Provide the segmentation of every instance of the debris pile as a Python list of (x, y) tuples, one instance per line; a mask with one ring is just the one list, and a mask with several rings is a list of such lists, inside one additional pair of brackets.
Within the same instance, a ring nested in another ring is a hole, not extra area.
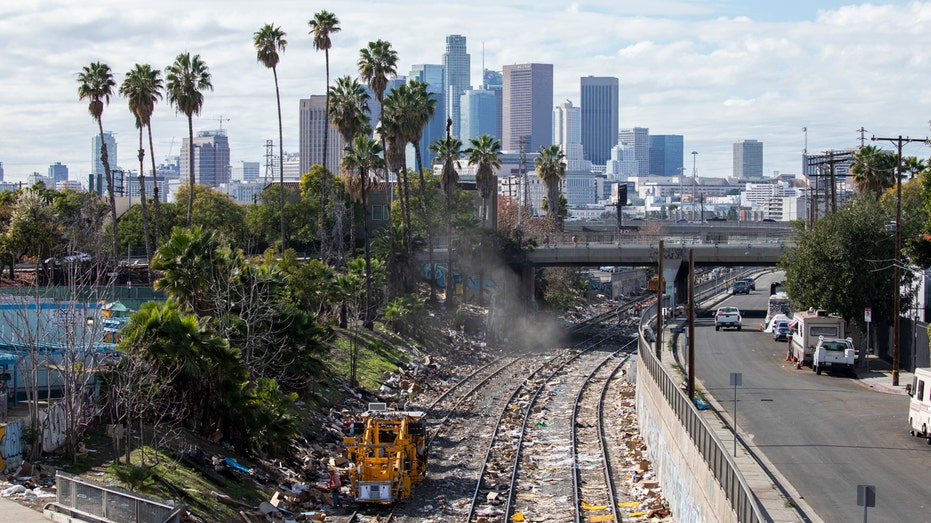
[(10, 498), (27, 505), (48, 503), (49, 498), (56, 498), (55, 469), (37, 464), (33, 465), (29, 462), (22, 462), (0, 485), (0, 496)]

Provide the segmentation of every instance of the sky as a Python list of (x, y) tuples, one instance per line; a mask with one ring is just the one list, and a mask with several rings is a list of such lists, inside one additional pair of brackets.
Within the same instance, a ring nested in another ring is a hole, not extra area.
[[(648, 127), (651, 134), (683, 134), (685, 168), (701, 177), (728, 177), (732, 174), (733, 144), (742, 138), (763, 141), (764, 175), (801, 172), (801, 151), (815, 152), (859, 146), (859, 129), (866, 129), (864, 137), (931, 136), (931, 2), (882, 1), (875, 3), (808, 0), (600, 0), (571, 2), (551, 0), (403, 0), (385, 1), (232, 0), (2, 0), (0, 11), (0, 156), (6, 181), (21, 181), (34, 171), (46, 176), (50, 163), (66, 163), (72, 180), (85, 181), (91, 166), (91, 141), (98, 128), (77, 93), (77, 74), (88, 64), (99, 61), (111, 66), (117, 85), (136, 63), (163, 69), (182, 51), (199, 54), (211, 71), (214, 90), (206, 93), (201, 115), (194, 123), (195, 132), (223, 127), (230, 139), (231, 161), (264, 161), (264, 143), (278, 136), (273, 72), (257, 62), (252, 35), (268, 22), (281, 27), (288, 43), (278, 67), (286, 152), (298, 153), (299, 100), (326, 90), (324, 53), (314, 49), (307, 21), (323, 9), (336, 14), (342, 30), (332, 36), (330, 76), (356, 75), (359, 52), (370, 40), (387, 39), (398, 53), (398, 73), (406, 76), (413, 64), (442, 63), (446, 34), (466, 35), (474, 85), (480, 85), (482, 67), (501, 71), (503, 64), (546, 63), (554, 64), (554, 105), (566, 100), (580, 105), (580, 76), (617, 76), (620, 84), (620, 127)], [(120, 167), (136, 170), (137, 133), (126, 100), (116, 95), (103, 112), (104, 128), (117, 134)], [(157, 161), (177, 154), (188, 129), (186, 118), (162, 99), (152, 119)], [(904, 154), (928, 158), (931, 153), (923, 143), (905, 147)], [(874, 143), (891, 150), (889, 141)]]

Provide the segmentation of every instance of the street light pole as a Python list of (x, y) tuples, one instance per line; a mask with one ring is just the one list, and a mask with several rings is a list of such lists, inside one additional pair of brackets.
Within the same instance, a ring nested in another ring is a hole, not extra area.
[(691, 153), (693, 157), (693, 175), (691, 195), (692, 207), (693, 212), (692, 215), (692, 221), (694, 221), (695, 199), (695, 188), (697, 172), (696, 165), (696, 159), (698, 152), (693, 150)]

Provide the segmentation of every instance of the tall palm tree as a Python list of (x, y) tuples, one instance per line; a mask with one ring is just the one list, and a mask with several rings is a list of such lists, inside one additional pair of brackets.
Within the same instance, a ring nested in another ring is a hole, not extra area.
[(929, 167), (928, 163), (924, 160), (919, 159), (915, 156), (909, 156), (902, 159), (902, 172), (912, 178), (917, 176), (923, 172), (927, 171)]
[[(314, 15), (308, 22), (313, 38), (313, 45), (316, 50), (323, 50), (325, 54), (326, 72), (326, 114), (329, 119), (330, 97), (330, 84), (329, 51), (332, 46), (330, 36), (340, 31), (339, 21), (333, 13), (323, 10)], [(326, 209), (329, 187), (329, 179), (331, 174), (328, 170), (327, 154), (328, 150), (328, 138), (329, 120), (324, 130), (323, 151), (323, 162), (324, 170), (321, 188), (321, 203), (320, 228), (319, 232), (321, 244), (321, 252), (325, 251), (325, 233), (324, 228), (326, 221)]]
[(485, 229), (488, 212), (488, 199), (496, 188), (496, 178), (493, 170), (500, 168), (501, 164), (499, 157), (501, 150), (501, 141), (488, 134), (484, 134), (479, 137), (470, 139), (470, 147), (464, 151), (468, 158), (468, 165), (477, 166), (476, 173), (476, 183), (479, 194), (483, 201), (481, 216), (482, 226)]
[(360, 133), (346, 148), (342, 163), (343, 170), (347, 172), (351, 179), (353, 172), (358, 172), (358, 198), (364, 208), (363, 224), (365, 267), (365, 308), (363, 324), (365, 328), (373, 329), (373, 318), (371, 306), (371, 263), (370, 240), (368, 221), (368, 193), (378, 182), (377, 172), (384, 167), (384, 161), (381, 157), (382, 148), (376, 141)]
[(374, 92), (380, 106), (383, 102), (389, 79), (395, 78), (397, 73), (397, 53), (392, 48), (390, 43), (381, 39), (368, 43), (367, 47), (360, 50), (360, 58), (358, 62), (360, 77)]
[(855, 185), (861, 193), (879, 196), (886, 189), (895, 185), (895, 178), (896, 156), (890, 152), (873, 145), (867, 145), (858, 149), (854, 155), (850, 170)]
[[(356, 136), (370, 133), (369, 121), (368, 94), (362, 84), (347, 75), (337, 79), (336, 84), (328, 89), (328, 96), (331, 101), (329, 109), (329, 116), (333, 126), (337, 128), (346, 144), (351, 145)], [(355, 212), (350, 214), (350, 245), (355, 245)], [(352, 176), (346, 179), (347, 191), (352, 185)], [(342, 254), (343, 242), (341, 241), (337, 244), (339, 251), (340, 258)], [(343, 238), (342, 231), (338, 230), (338, 238)], [(341, 221), (337, 220), (337, 227), (339, 230)]]
[(79, 100), (89, 100), (88, 110), (98, 125), (101, 143), (100, 157), (102, 162), (107, 182), (112, 223), (113, 243), (113, 257), (119, 257), (118, 230), (118, 224), (113, 177), (110, 167), (102, 123), (102, 115), (104, 106), (109, 104), (110, 98), (116, 85), (110, 67), (106, 64), (99, 62), (94, 62), (87, 66), (83, 67), (77, 78), (79, 85), (78, 90)]
[(258, 31), (254, 33), (254, 45), (257, 51), (257, 61), (272, 70), (275, 82), (276, 97), (278, 114), (279, 138), (279, 182), (280, 188), (279, 192), (280, 198), (279, 212), (280, 216), (280, 232), (281, 252), (283, 253), (286, 247), (285, 228), (284, 204), (283, 169), (283, 133), (280, 96), (277, 74), (277, 65), (280, 59), (279, 52), (284, 52), (287, 43), (285, 39), (286, 33), (272, 24), (266, 24)]
[[(139, 147), (138, 151), (140, 198), (146, 256), (147, 262), (152, 260), (152, 247), (146, 197), (144, 171), (144, 162), (145, 150), (143, 144), (143, 128), (150, 125), (156, 101), (161, 98), (161, 86), (160, 71), (147, 64), (136, 64), (133, 69), (128, 72), (119, 90), (120, 94), (128, 100), (129, 107), (135, 118), (135, 124), (139, 131)], [(153, 167), (153, 182), (156, 187), (155, 172)], [(151, 145), (151, 127), (150, 129), (150, 147)]]
[(404, 232), (404, 241), (409, 252), (413, 244), (411, 227), (409, 174), (406, 161), (406, 147), (411, 135), (410, 116), (413, 110), (414, 101), (410, 90), (406, 84), (397, 87), (385, 97), (381, 113), (380, 135), (385, 141), (385, 156), (388, 168), (397, 174)]
[(430, 144), (429, 148), (435, 155), (434, 163), (442, 162), (442, 168), (440, 180), (440, 185), (446, 197), (447, 261), (446, 294), (446, 304), (450, 305), (453, 286), (452, 247), (452, 197), (455, 191), (459, 177), (457, 168), (461, 168), (458, 161), (461, 154), (462, 143), (460, 139), (450, 135), (450, 129), (452, 122), (451, 118), (447, 118), (447, 136)]
[(196, 180), (194, 169), (193, 116), (199, 115), (204, 103), (204, 90), (213, 90), (212, 79), (208, 68), (198, 54), (192, 55), (188, 52), (178, 54), (173, 64), (166, 68), (166, 88), (168, 100), (179, 111), (185, 114), (188, 120), (189, 134), (189, 178), (190, 188), (188, 201), (186, 226), (191, 227), (194, 191)]
[(547, 207), (547, 212), (551, 219), (558, 223), (561, 219), (559, 212), (559, 186), (561, 181), (565, 175), (566, 169), (565, 156), (559, 145), (554, 144), (549, 146), (541, 146), (539, 153), (534, 163), (536, 171), (547, 190), (547, 200), (549, 204)]

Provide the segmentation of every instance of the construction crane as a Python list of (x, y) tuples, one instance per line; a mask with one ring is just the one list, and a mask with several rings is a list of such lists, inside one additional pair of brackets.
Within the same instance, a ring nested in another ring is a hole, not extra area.
[(171, 162), (171, 155), (175, 141), (175, 137), (172, 137), (169, 147), (168, 153), (166, 154), (165, 159), (165, 163), (167, 164)]
[(219, 123), (219, 133), (221, 133), (222, 135), (223, 129), (223, 122), (226, 121), (228, 122), (231, 119), (227, 118), (226, 118), (222, 115), (215, 119), (217, 119)]

